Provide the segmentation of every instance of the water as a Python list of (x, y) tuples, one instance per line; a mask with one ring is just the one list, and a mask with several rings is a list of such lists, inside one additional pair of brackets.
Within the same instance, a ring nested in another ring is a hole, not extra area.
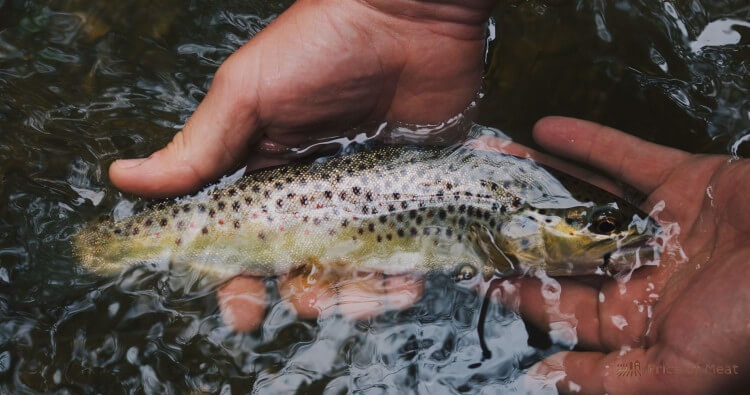
[[(476, 367), (482, 356), (477, 329), (481, 299), (475, 292), (440, 275), (428, 277), (423, 299), (409, 309), (354, 323), (334, 315), (316, 321), (297, 319), (269, 282), (270, 303), (262, 329), (252, 334), (235, 334), (221, 322), (213, 290), (187, 286), (181, 279), (137, 268), (112, 281), (79, 270), (70, 257), (69, 238), (80, 223), (102, 213), (128, 214), (140, 200), (118, 193), (107, 181), (106, 168), (115, 158), (144, 156), (166, 143), (201, 101), (220, 62), (292, 2), (233, 1), (218, 3), (195, 2), (0, 0), (0, 392), (41, 391), (84, 392), (241, 392), (254, 388), (267, 394), (284, 390), (316, 393), (359, 388), (370, 394), (405, 388), (436, 392), (518, 391), (524, 370), (545, 356), (569, 347), (527, 327), (517, 316), (494, 304), (489, 308), (484, 337), (494, 356)], [(513, 1), (496, 9), (479, 123), (501, 130), (519, 142), (530, 143), (529, 128), (540, 116), (558, 113), (603, 122), (656, 142), (696, 152), (729, 153), (746, 157), (750, 151), (750, 116), (748, 60), (750, 56), (750, 7), (746, 1)]]

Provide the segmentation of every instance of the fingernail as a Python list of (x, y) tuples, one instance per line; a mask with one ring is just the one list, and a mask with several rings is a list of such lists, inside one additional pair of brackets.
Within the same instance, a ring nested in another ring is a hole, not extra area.
[(127, 169), (135, 167), (143, 163), (148, 158), (140, 158), (136, 159), (129, 159), (117, 160), (115, 163), (116, 166), (123, 169)]

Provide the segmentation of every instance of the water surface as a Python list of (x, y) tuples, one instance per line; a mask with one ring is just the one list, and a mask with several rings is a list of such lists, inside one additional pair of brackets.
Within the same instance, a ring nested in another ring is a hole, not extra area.
[[(253, 388), (261, 393), (363, 390), (368, 394), (410, 389), (426, 393), (517, 391), (525, 369), (548, 354), (570, 347), (526, 326), (517, 316), (494, 304), (487, 313), (485, 339), (494, 356), (477, 367), (482, 358), (477, 328), (482, 297), (442, 275), (429, 276), (424, 298), (411, 308), (355, 323), (334, 316), (313, 320), (298, 320), (269, 281), (270, 306), (262, 329), (250, 334), (235, 334), (221, 321), (213, 290), (187, 287), (181, 279), (137, 268), (112, 281), (81, 271), (70, 258), (69, 237), (88, 218), (104, 213), (124, 215), (141, 201), (117, 192), (106, 179), (106, 168), (115, 158), (145, 156), (169, 141), (202, 99), (220, 62), (289, 6), (292, 2), (238, 1), (212, 2), (166, 1), (0, 0), (0, 392), (68, 391), (73, 392), (243, 392)], [(746, 155), (750, 150), (750, 26), (750, 6), (746, 1), (536, 0), (511, 2), (496, 9), (479, 122), (528, 144), (531, 124), (544, 114), (570, 115), (602, 122), (660, 143), (692, 151)]]

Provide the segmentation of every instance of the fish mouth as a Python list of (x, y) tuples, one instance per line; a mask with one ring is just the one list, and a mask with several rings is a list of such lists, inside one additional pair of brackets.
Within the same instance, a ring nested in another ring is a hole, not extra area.
[(615, 250), (604, 255), (600, 267), (604, 271), (612, 274), (627, 271), (631, 271), (645, 265), (653, 265), (658, 262), (659, 250), (653, 243), (651, 238), (644, 239), (635, 241), (622, 246)]

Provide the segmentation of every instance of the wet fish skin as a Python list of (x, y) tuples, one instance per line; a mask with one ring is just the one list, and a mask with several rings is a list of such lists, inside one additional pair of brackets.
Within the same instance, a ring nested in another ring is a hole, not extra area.
[[(169, 260), (173, 266), (185, 266), (222, 280), (238, 274), (271, 275), (282, 273), (300, 265), (313, 264), (336, 270), (368, 270), (392, 273), (451, 269), (469, 263), (477, 268), (503, 271), (541, 269), (552, 275), (587, 274), (599, 272), (608, 255), (624, 246), (645, 242), (659, 230), (654, 221), (620, 198), (567, 176), (555, 175), (530, 160), (508, 155), (465, 148), (451, 149), (404, 147), (387, 147), (315, 163), (300, 163), (251, 172), (232, 184), (211, 188), (195, 196), (160, 205), (123, 220), (87, 225), (73, 239), (73, 252), (83, 266), (100, 273), (118, 272), (132, 265), (158, 260)], [(599, 234), (591, 228), (601, 215), (619, 222), (611, 233)], [(648, 247), (642, 246), (643, 254), (652, 253)]]

